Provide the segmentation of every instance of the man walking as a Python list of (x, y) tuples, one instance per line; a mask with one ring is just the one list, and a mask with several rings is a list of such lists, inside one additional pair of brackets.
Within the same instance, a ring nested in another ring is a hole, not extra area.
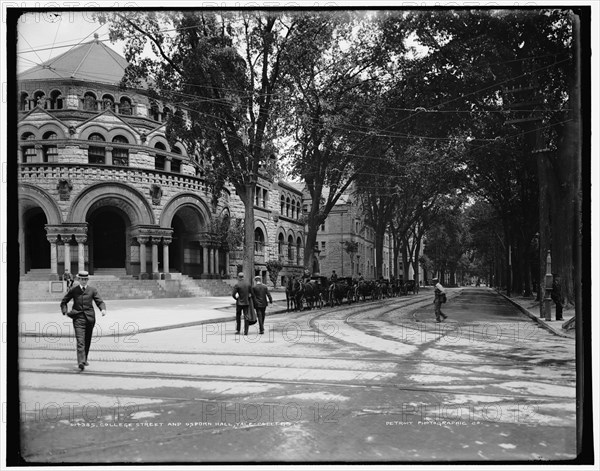
[[(77, 350), (77, 357), (79, 369), (83, 371), (88, 364), (88, 357), (95, 320), (95, 313), (93, 303), (101, 310), (102, 316), (106, 316), (106, 307), (96, 288), (88, 286), (89, 276), (87, 270), (78, 272), (79, 284), (68, 291), (60, 303), (61, 310), (63, 315), (67, 315), (73, 319), (73, 324), (75, 333)], [(72, 309), (68, 312), (68, 301), (73, 301)]]
[(250, 284), (244, 279), (244, 274), (241, 272), (238, 273), (238, 282), (234, 285), (232, 293), (233, 298), (236, 299), (236, 335), (240, 335), (241, 321), (241, 315), (244, 314), (244, 335), (248, 335), (249, 325), (248, 320), (250, 297), (252, 296)]
[(446, 293), (444, 286), (440, 283), (438, 278), (433, 278), (432, 280), (435, 286), (434, 291), (434, 306), (435, 312), (436, 322), (442, 322), (442, 317), (444, 321), (448, 316), (444, 314), (441, 310), (441, 305), (444, 301), (445, 303)]
[(259, 333), (264, 335), (264, 324), (267, 301), (270, 305), (273, 302), (272, 297), (266, 285), (262, 283), (260, 276), (255, 276), (255, 286), (252, 287), (252, 294), (254, 302), (254, 306), (257, 314), (259, 325)]
[(553, 281), (552, 285), (551, 298), (554, 302), (556, 307), (556, 320), (558, 321), (563, 320), (563, 310), (564, 298), (562, 294), (561, 279), (560, 275), (555, 273), (553, 276)]

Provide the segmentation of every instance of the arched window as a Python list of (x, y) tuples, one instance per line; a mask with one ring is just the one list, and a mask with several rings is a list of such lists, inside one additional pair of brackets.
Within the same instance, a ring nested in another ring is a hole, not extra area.
[(84, 94), (83, 103), (83, 109), (87, 111), (96, 111), (97, 109), (96, 99), (97, 99), (95, 94), (91, 92), (87, 92)]
[(300, 237), (297, 238), (296, 247), (296, 263), (297, 265), (301, 265), (302, 264), (301, 255), (302, 241)]
[(50, 105), (51, 109), (62, 109), (63, 107), (63, 100), (62, 95), (60, 90), (53, 90), (50, 95)]
[(106, 151), (104, 146), (105, 140), (101, 134), (97, 133), (93, 133), (89, 136), (88, 140), (102, 145), (94, 145), (90, 144), (88, 150), (88, 163), (93, 164), (105, 164), (105, 153)]
[(34, 100), (35, 106), (39, 106), (41, 108), (45, 109), (47, 106), (47, 101), (45, 93), (42, 91), (36, 91), (34, 95)]
[(109, 94), (105, 94), (102, 98), (102, 109), (105, 110), (114, 110), (114, 101), (115, 101), (113, 96)]
[(280, 207), (280, 211), (281, 215), (284, 215), (285, 201), (285, 199), (283, 195), (281, 196)]
[(163, 110), (162, 116), (162, 120), (163, 122), (167, 121), (172, 113), (172, 110), (168, 107), (164, 107)]
[[(118, 166), (129, 166), (128, 149), (125, 147), (117, 147), (113, 147), (112, 158), (113, 165)], [(111, 142), (119, 144), (127, 144), (129, 143), (127, 138), (121, 135), (116, 135)]]
[(179, 155), (182, 155), (182, 151), (180, 147), (176, 145), (175, 144), (172, 148), (172, 152)]
[(20, 95), (19, 100), (19, 110), (22, 111), (27, 111), (30, 109), (29, 104), (29, 96), (26, 92), (22, 92)]
[(287, 257), (290, 263), (293, 263), (293, 255), (294, 241), (292, 236), (291, 234), (288, 238), (288, 244), (287, 253)]
[(285, 214), (288, 218), (290, 215), (290, 199), (289, 196), (286, 200), (286, 212)]
[[(37, 153), (34, 145), (25, 145), (21, 146), (23, 163), (32, 163), (36, 162)], [(35, 136), (32, 132), (28, 132), (21, 135), (21, 140), (27, 141), (28, 140), (35, 140)]]
[(256, 228), (254, 232), (255, 244), (255, 254), (262, 255), (264, 255), (265, 239), (264, 233), (263, 232), (260, 228)]
[[(43, 145), (43, 162), (57, 162), (58, 158), (58, 150), (56, 145)], [(58, 137), (55, 132), (50, 131), (44, 134), (43, 137), (44, 140), (56, 140)]]
[(123, 115), (132, 115), (132, 108), (131, 101), (130, 99), (126, 97), (122, 97), (120, 100), (119, 109), (119, 113)]
[(280, 233), (278, 237), (278, 254), (281, 261), (283, 258), (284, 253), (283, 252), (283, 248), (285, 243), (283, 234)]
[(150, 108), (150, 114), (151, 118), (155, 121), (159, 121), (160, 119), (159, 109), (157, 104), (154, 102), (152, 102)]
[(164, 170), (165, 168), (165, 162), (166, 158), (165, 155), (164, 155), (159, 152), (166, 152), (166, 147), (163, 143), (159, 142), (157, 142), (154, 147), (158, 151), (155, 155), (155, 169), (158, 170)]

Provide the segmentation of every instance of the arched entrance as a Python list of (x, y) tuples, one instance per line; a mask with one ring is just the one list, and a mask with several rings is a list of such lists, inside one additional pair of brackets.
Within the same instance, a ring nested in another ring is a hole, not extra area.
[(123, 211), (116, 207), (104, 206), (90, 212), (88, 219), (88, 227), (89, 267), (91, 272), (98, 268), (125, 268), (129, 273), (128, 254), (131, 243), (128, 235), (130, 224), (129, 218)]
[(44, 212), (41, 208), (37, 207), (28, 210), (23, 214), (24, 234), (24, 241), (25, 273), (32, 269), (50, 268), (50, 244), (48, 240), (45, 225), (48, 224), (47, 218)]
[(194, 277), (199, 277), (203, 274), (204, 258), (203, 248), (200, 244), (202, 234), (206, 229), (201, 214), (192, 206), (184, 205), (177, 210), (172, 219), (171, 224), (173, 231), (169, 254), (170, 271), (177, 272)]

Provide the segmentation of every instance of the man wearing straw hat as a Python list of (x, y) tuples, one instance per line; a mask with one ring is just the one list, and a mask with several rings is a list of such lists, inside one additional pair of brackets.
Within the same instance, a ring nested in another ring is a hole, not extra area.
[[(95, 313), (93, 303), (101, 310), (102, 316), (106, 316), (106, 307), (104, 302), (99, 295), (97, 289), (88, 285), (89, 275), (87, 271), (81, 271), (78, 273), (79, 285), (75, 286), (68, 291), (60, 303), (62, 314), (72, 317), (76, 340), (78, 366), (82, 372), (88, 364), (88, 355), (91, 343), (92, 334), (95, 324)], [(72, 300), (73, 301), (72, 310), (68, 311), (67, 303)]]

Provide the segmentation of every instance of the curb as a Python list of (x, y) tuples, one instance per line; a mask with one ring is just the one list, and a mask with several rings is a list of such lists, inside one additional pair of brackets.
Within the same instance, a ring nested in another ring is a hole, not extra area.
[(533, 320), (543, 328), (547, 330), (555, 335), (565, 338), (572, 338), (572, 337), (557, 329), (549, 324), (543, 319), (537, 316), (533, 313), (515, 301), (508, 297), (502, 293), (497, 293), (507, 300), (516, 307), (524, 314)]

